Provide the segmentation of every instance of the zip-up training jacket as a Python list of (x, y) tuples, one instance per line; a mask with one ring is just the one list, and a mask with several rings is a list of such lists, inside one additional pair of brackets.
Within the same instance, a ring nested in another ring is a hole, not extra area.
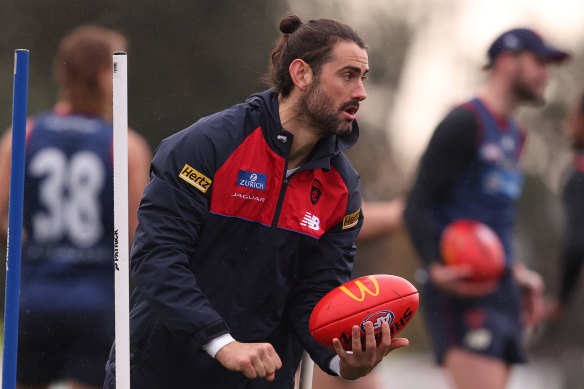
[[(250, 97), (246, 102), (202, 119), (190, 127), (164, 140), (158, 148), (151, 166), (151, 181), (146, 188), (138, 213), (139, 221), (131, 256), (131, 271), (136, 288), (131, 301), (131, 322), (132, 384), (138, 387), (221, 388), (293, 387), (293, 377), (305, 347), (322, 369), (330, 373), (329, 364), (335, 352), (316, 343), (309, 333), (308, 322), (312, 309), (320, 298), (333, 288), (350, 279), (355, 248), (354, 241), (362, 223), (359, 176), (341, 151), (357, 142), (358, 128), (355, 122), (351, 133), (343, 136), (329, 135), (318, 142), (308, 162), (287, 177), (287, 161), (294, 136), (282, 128), (279, 118), (277, 96), (269, 90)], [(270, 342), (284, 363), (273, 383), (262, 379), (249, 380), (241, 373), (228, 371), (200, 348), (209, 341), (228, 332), (239, 342)], [(111, 378), (113, 357), (107, 367)]]

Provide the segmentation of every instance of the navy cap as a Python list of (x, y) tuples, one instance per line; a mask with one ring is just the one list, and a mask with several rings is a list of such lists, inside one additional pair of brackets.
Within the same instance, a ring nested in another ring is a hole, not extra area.
[(560, 62), (569, 57), (568, 53), (558, 49), (545, 43), (540, 35), (528, 28), (517, 28), (505, 32), (501, 35), (493, 42), (488, 51), (488, 56), (489, 62), (484, 68), (491, 67), (496, 57), (505, 52), (509, 52), (516, 53), (524, 51), (528, 51), (533, 53), (540, 58), (554, 62)]

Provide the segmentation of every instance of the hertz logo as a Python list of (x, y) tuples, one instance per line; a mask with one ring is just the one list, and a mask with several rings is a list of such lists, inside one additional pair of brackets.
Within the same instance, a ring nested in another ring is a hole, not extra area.
[(340, 286), (340, 289), (350, 297), (355, 300), (360, 302), (364, 300), (366, 293), (372, 296), (377, 296), (379, 293), (379, 285), (374, 277), (366, 277), (371, 280), (375, 287), (375, 291), (374, 292), (368, 289), (363, 283), (359, 281), (355, 281), (355, 283), (360, 292), (360, 297), (358, 297), (350, 291), (344, 286)]
[(193, 186), (199, 190), (204, 193), (208, 190), (212, 182), (213, 181), (187, 164), (186, 163), (179, 175), (179, 177)]
[(360, 209), (353, 214), (347, 215), (343, 218), (342, 227), (342, 229), (348, 229), (353, 227), (356, 226), (359, 220), (360, 213)]

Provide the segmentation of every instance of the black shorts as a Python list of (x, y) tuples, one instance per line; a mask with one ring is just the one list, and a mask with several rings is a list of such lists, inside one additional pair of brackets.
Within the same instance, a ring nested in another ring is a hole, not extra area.
[(62, 313), (38, 314), (25, 311), (19, 315), (19, 331), (17, 373), (17, 383), (25, 385), (37, 385), (48, 384), (55, 381), (73, 379), (85, 384), (99, 387), (103, 385), (105, 374), (105, 366), (114, 336), (114, 312), (83, 314)]
[(522, 327), (520, 321), (520, 291), (513, 279), (511, 272), (507, 272), (500, 281), (497, 291), (485, 297), (461, 299), (443, 293), (430, 283), (426, 284), (421, 294), (423, 305), (424, 318), (433, 342), (435, 356), (438, 363), (442, 364), (445, 353), (452, 347), (458, 347), (476, 353), (499, 359), (508, 364), (522, 363), (526, 360), (524, 347), (522, 343)]

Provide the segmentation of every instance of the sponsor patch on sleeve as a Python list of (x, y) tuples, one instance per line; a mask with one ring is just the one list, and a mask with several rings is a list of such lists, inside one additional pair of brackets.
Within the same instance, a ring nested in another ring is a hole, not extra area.
[(354, 213), (347, 215), (343, 218), (342, 226), (342, 230), (347, 229), (354, 227), (358, 224), (360, 213), (360, 209)]
[(200, 191), (206, 193), (210, 186), (213, 181), (198, 171), (187, 164), (186, 163), (179, 175), (179, 177)]

